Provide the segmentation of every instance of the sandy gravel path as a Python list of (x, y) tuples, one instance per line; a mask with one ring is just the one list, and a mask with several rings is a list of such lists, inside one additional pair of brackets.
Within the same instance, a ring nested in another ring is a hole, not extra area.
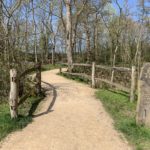
[(107, 114), (102, 105), (99, 101), (94, 98), (94, 94), (95, 90), (86, 85), (70, 80), (64, 78), (57, 75), (58, 70), (53, 70), (51, 71), (47, 71), (42, 73), (42, 78), (46, 83), (50, 83), (52, 86), (46, 84), (48, 91), (47, 96), (40, 106), (41, 109), (35, 115), (34, 121), (25, 128), (12, 134), (5, 139), (2, 143), (0, 149), (3, 150), (131, 150), (131, 148), (128, 144), (113, 127), (113, 122), (109, 115)]

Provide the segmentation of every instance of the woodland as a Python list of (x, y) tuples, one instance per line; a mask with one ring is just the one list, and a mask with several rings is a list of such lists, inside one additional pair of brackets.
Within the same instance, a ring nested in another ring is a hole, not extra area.
[(135, 64), (139, 71), (143, 63), (150, 61), (150, 15), (150, 6), (148, 0), (138, 0), (133, 2), (126, 0), (59, 0), (0, 0), (0, 73), (0, 99), (3, 100), (8, 97), (9, 89), (9, 70), (14, 67), (17, 68), (18, 72), (22, 72), (30, 66), (40, 61), (43, 65), (49, 63), (54, 64), (58, 62), (67, 62), (69, 70), (72, 71), (72, 63), (78, 62), (79, 63), (90, 63), (94, 61), (98, 64), (101, 64), (109, 66), (125, 66), (130, 67)]
[[(136, 124), (136, 111), (138, 92), (138, 81), (143, 64), (150, 61), (150, 0), (0, 0), (0, 140), (7, 136), (8, 133), (24, 127), (32, 120), (33, 113), (42, 99), (46, 96), (41, 85), (41, 71), (49, 70), (56, 68), (60, 68), (60, 75), (76, 80), (90, 83), (93, 88), (101, 88), (102, 82), (109, 85), (110, 90), (107, 91), (108, 87), (105, 84), (103, 89), (98, 89), (95, 95), (101, 100), (105, 108), (111, 115), (114, 120), (115, 127), (120, 131), (124, 133), (127, 139), (139, 150), (144, 149), (149, 150), (150, 133), (150, 129)], [(48, 85), (52, 88), (56, 98), (57, 91), (50, 83)], [(62, 71), (63, 65), (67, 66), (67, 72)], [(122, 90), (113, 92), (114, 87), (118, 87)], [(48, 73), (54, 77), (54, 73)], [(96, 82), (100, 81), (101, 86)], [(32, 78), (34, 73), (36, 78)], [(81, 81), (81, 76), (83, 77)]]

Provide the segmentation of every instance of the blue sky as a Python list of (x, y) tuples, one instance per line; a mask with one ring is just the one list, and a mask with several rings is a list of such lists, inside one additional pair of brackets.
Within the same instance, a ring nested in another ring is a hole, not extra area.
[[(130, 11), (130, 13), (131, 13), (135, 16), (137, 13), (137, 3), (138, 5), (137, 1), (139, 0), (127, 0), (128, 2), (128, 7)], [(119, 5), (123, 8), (124, 8), (125, 2), (125, 0), (118, 0)], [(116, 0), (113, 0), (113, 5), (117, 11), (118, 13), (119, 11), (118, 7), (114, 1)]]

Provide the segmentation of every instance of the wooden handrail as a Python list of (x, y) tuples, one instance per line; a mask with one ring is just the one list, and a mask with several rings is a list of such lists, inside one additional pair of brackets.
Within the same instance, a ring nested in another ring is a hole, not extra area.
[(130, 93), (130, 88), (125, 87), (119, 84), (112, 82), (108, 80), (99, 78), (95, 78), (96, 81), (100, 81), (113, 86), (119, 89), (120, 90), (124, 91), (128, 93)]
[[(119, 84), (112, 82), (108, 80), (99, 78), (95, 78), (95, 81), (100, 81), (113, 86), (119, 89), (120, 90), (124, 91), (128, 93), (130, 93), (130, 88), (127, 88)], [(63, 74), (66, 74), (74, 76), (78, 76), (86, 78), (90, 80), (91, 80), (91, 76), (87, 75), (83, 73), (75, 73), (63, 72)]]
[(77, 63), (73, 63), (73, 66), (80, 66), (91, 67), (93, 65), (91, 64), (87, 64)]
[(101, 65), (97, 65), (94, 67), (102, 69), (111, 70), (113, 68), (111, 67)]
[(63, 74), (66, 74), (76, 76), (84, 77), (90, 80), (91, 80), (91, 76), (87, 75), (83, 73), (73, 73), (67, 72), (63, 72)]
[(27, 75), (28, 74), (32, 73), (33, 71), (37, 71), (36, 70), (41, 68), (41, 64), (39, 63), (37, 64), (33, 67), (26, 70), (22, 73), (20, 74), (19, 79)]
[[(95, 62), (91, 63), (93, 64), (86, 64), (78, 63), (74, 63), (73, 66), (80, 66), (87, 67), (91, 67), (91, 76), (88, 75), (84, 73), (71, 73), (65, 72), (66, 73), (64, 74), (68, 74), (76, 76), (88, 78), (91, 82), (92, 87), (94, 88), (95, 86), (95, 81), (100, 81), (110, 85), (112, 87), (114, 87), (120, 90), (124, 91), (128, 93), (130, 93), (130, 101), (132, 102), (134, 100), (135, 96), (136, 86), (135, 88), (136, 78), (136, 69), (133, 65), (132, 68), (122, 67), (118, 67), (114, 66), (114, 67), (99, 65), (95, 65)], [(120, 84), (116, 83), (113, 82), (113, 78), (111, 78), (111, 81), (110, 81), (106, 79), (99, 78), (95, 78), (95, 74), (96, 68), (101, 69), (102, 69), (110, 71), (114, 71), (112, 72), (116, 71), (129, 72), (127, 73), (131, 74), (131, 88), (128, 88)], [(62, 72), (61, 67), (60, 68), (60, 73), (61, 73), (65, 73), (63, 72)], [(64, 64), (67, 65), (67, 63)]]
[(31, 73), (37, 69), (36, 67), (32, 67), (32, 68), (26, 70), (22, 73), (20, 74), (19, 79), (25, 76), (26, 76), (26, 75)]
[[(133, 70), (131, 68), (123, 67), (112, 67), (101, 65), (95, 65), (96, 68), (104, 69), (109, 70), (115, 70), (127, 72), (131, 72)], [(82, 66), (85, 67), (83, 66), (88, 67), (92, 67), (92, 64), (76, 63), (73, 63), (73, 66)], [(60, 63), (58, 64), (65, 65), (69, 65), (66, 63)]]
[(111, 67), (116, 70), (123, 71), (131, 72), (133, 70), (131, 68), (121, 67)]

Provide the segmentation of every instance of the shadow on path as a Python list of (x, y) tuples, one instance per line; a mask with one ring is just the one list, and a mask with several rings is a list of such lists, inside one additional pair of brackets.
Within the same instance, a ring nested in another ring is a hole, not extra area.
[[(48, 85), (49, 88), (45, 90), (48, 91), (52, 90), (53, 92), (53, 97), (51, 102), (49, 106), (46, 111), (35, 115), (33, 115), (33, 119), (34, 118), (50, 113), (48, 112), (52, 112), (54, 110), (51, 110), (55, 103), (57, 97), (57, 93), (56, 88), (52, 85), (46, 82), (42, 81), (44, 84)], [(37, 103), (37, 105), (38, 105), (38, 104)]]
[(36, 110), (39, 104), (43, 99), (45, 97), (40, 97), (36, 99), (36, 100), (32, 105), (29, 111), (29, 116), (35, 116), (33, 114)]

